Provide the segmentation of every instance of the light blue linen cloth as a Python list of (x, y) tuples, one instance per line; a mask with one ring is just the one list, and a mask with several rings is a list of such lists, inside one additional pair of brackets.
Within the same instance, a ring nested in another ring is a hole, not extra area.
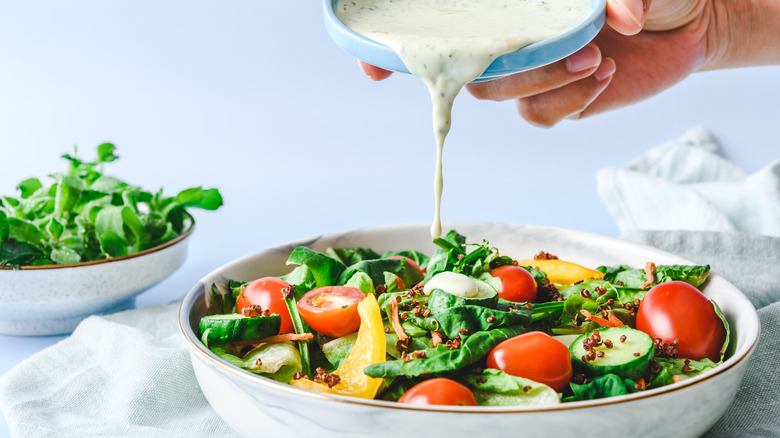
[(780, 161), (775, 162), (750, 175), (719, 155), (717, 144), (705, 130), (699, 128), (690, 131), (680, 138), (650, 150), (625, 169), (603, 169), (597, 173), (598, 192), (616, 221), (623, 237), (663, 249), (702, 264), (711, 264), (712, 270), (736, 285), (756, 306), (761, 323), (761, 333), (758, 346), (750, 360), (742, 385), (733, 404), (721, 420), (707, 433), (705, 437), (780, 437), (780, 268)]
[(718, 146), (705, 129), (698, 128), (690, 131), (680, 138), (652, 149), (624, 169), (602, 169), (597, 174), (598, 192), (622, 232), (633, 230), (682, 230), (735, 231), (780, 237), (780, 145), (775, 145), (779, 159), (751, 175), (718, 154)]
[[(679, 140), (653, 149), (627, 169), (599, 171), (599, 192), (626, 237), (671, 251), (700, 263), (706, 263), (746, 293), (759, 310), (762, 326), (761, 341), (751, 360), (743, 385), (731, 409), (706, 436), (711, 437), (780, 437), (780, 375), (777, 370), (780, 359), (780, 237), (780, 215), (780, 189), (777, 163), (749, 176), (716, 154), (716, 145), (703, 130), (696, 130)], [(236, 436), (210, 407), (198, 387), (177, 322), (178, 303), (87, 318), (69, 338), (27, 359), (0, 378), (0, 406), (15, 437), (195, 437), (202, 436), (231, 437)]]
[(92, 316), (82, 321), (71, 336), (22, 362), (0, 378), (0, 407), (6, 416), (12, 437), (35, 438), (61, 437), (70, 438), (102, 437), (153, 438), (233, 437), (237, 436), (211, 408), (197, 384), (186, 346), (178, 326), (178, 303), (164, 306), (147, 307), (106, 316)]

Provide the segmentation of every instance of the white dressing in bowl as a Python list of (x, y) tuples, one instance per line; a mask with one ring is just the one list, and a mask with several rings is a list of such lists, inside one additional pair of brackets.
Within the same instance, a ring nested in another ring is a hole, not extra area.
[(480, 292), (479, 288), (474, 280), (467, 276), (459, 273), (446, 271), (437, 274), (430, 279), (424, 286), (423, 293), (428, 296), (434, 289), (440, 289), (450, 294), (464, 298), (473, 298), (478, 296)]

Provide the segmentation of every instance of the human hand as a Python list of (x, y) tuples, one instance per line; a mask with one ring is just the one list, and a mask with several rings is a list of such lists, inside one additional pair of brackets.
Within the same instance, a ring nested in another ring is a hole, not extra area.
[[(516, 99), (518, 112), (529, 122), (543, 126), (551, 126), (566, 118), (580, 118), (620, 107), (649, 97), (680, 81), (694, 71), (717, 67), (718, 47), (729, 25), (728, 14), (723, 4), (709, 0), (653, 0), (651, 5), (650, 0), (607, 0), (607, 24), (593, 41), (569, 57), (546, 66), (494, 80), (467, 84), (467, 88), (476, 98), (499, 101)], [(359, 61), (361, 68), (371, 79), (380, 80), (389, 76), (390, 72)]]
[(678, 82), (701, 67), (706, 60), (712, 4), (709, 0), (655, 0), (651, 3), (640, 0), (608, 0), (607, 25), (594, 40), (579, 51), (565, 59), (543, 67), (492, 81), (468, 84), (467, 88), (476, 98), (502, 101), (516, 98), (518, 113), (529, 122), (543, 126), (551, 126), (566, 118), (580, 118), (629, 104), (653, 95)]

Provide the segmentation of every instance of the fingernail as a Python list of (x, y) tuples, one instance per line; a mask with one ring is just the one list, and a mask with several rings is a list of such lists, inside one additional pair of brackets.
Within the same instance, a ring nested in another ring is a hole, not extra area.
[(365, 75), (370, 76), (370, 74), (367, 70), (366, 65), (363, 61), (358, 59), (357, 62), (361, 70)]
[(627, 5), (625, 0), (616, 0), (623, 8), (635, 24), (641, 29), (643, 26), (645, 16), (646, 6), (646, 1), (639, 2), (637, 1), (629, 1)]
[(601, 61), (601, 54), (597, 47), (592, 44), (588, 44), (573, 54), (566, 58), (565, 62), (568, 70), (572, 73), (578, 73), (592, 68), (598, 65)]
[(608, 78), (614, 74), (616, 70), (616, 65), (614, 61), (610, 58), (606, 58), (601, 64), (598, 68), (593, 74), (596, 79), (600, 82)]

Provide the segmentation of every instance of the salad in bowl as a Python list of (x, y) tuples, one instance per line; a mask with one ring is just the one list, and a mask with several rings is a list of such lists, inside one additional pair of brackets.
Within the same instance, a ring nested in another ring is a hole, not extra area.
[[(735, 341), (735, 328), (745, 323), (733, 320), (734, 303), (711, 296), (712, 286), (722, 282), (706, 265), (696, 265), (649, 248), (643, 263), (636, 263), (637, 244), (563, 230), (515, 226), (515, 236), (492, 238), (493, 227), (465, 225), (466, 232), (454, 229), (424, 250), (418, 245), (401, 248), (369, 231), (369, 238), (324, 238), (270, 250), (264, 253), (266, 265), (253, 267), (248, 279), (249, 257), (233, 263), (204, 279), (187, 295), (182, 310), (182, 326), (191, 344), (191, 354), (200, 385), (216, 410), (237, 430), (243, 430), (221, 406), (226, 396), (236, 405), (237, 392), (249, 397), (240, 409), (258, 410), (267, 417), (283, 405), (290, 416), (310, 417), (295, 406), (317, 406), (316, 433), (331, 429), (334, 417), (355, 424), (355, 410), (369, 413), (413, 435), (424, 429), (401, 426), (420, 415), (467, 414), (436, 422), (458, 434), (481, 421), (492, 421), (495, 429), (511, 431), (512, 416), (521, 415), (531, 431), (543, 432), (556, 423), (580, 434), (588, 428), (577, 420), (594, 414), (638, 416), (635, 409), (664, 410), (677, 406), (675, 393), (693, 393), (693, 388), (709, 391), (708, 385), (696, 385), (730, 373), (753, 348), (754, 340)], [(681, 436), (700, 434), (713, 424), (726, 408), (733, 393), (701, 421), (685, 425)], [(296, 430), (303, 426), (278, 419), (270, 423)], [(609, 245), (632, 254), (602, 254)], [(596, 239), (599, 249), (582, 250), (584, 242)], [(233, 384), (215, 384), (213, 371)], [(475, 228), (485, 240), (470, 241)], [(359, 431), (368, 425), (354, 425), (341, 430)], [(588, 253), (580, 262), (577, 252)], [(609, 263), (592, 264), (595, 258)]]

